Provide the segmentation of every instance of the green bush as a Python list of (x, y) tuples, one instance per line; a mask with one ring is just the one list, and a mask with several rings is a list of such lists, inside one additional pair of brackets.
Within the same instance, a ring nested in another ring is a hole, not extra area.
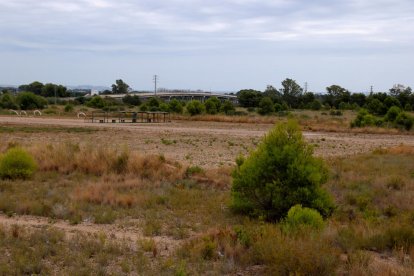
[(11, 94), (7, 93), (4, 93), (0, 98), (0, 107), (7, 109), (18, 109), (18, 107), (16, 103), (15, 104), (15, 99)]
[(17, 95), (16, 100), (17, 104), (19, 105), (22, 110), (37, 109), (43, 109), (47, 104), (47, 100), (44, 98), (40, 96), (34, 94), (30, 92), (22, 92)]
[[(309, 105), (310, 109), (315, 110), (320, 110), (322, 107), (322, 103), (321, 105), (320, 101), (316, 100), (313, 100)], [(277, 111), (279, 111), (278, 109)]]
[(203, 113), (205, 109), (204, 105), (199, 101), (195, 100), (189, 101), (186, 107), (187, 110), (191, 116), (198, 115)]
[(181, 103), (176, 99), (173, 99), (168, 103), (170, 112), (177, 113), (181, 114), (183, 111), (183, 107)]
[(258, 112), (260, 115), (266, 115), (274, 112), (275, 110), (275, 106), (274, 108), (273, 102), (270, 97), (263, 97), (259, 103), (259, 107)]
[(235, 108), (233, 104), (233, 103), (228, 100), (225, 100), (221, 105), (220, 111), (226, 114), (227, 115), (231, 115), (235, 114)]
[(217, 114), (220, 110), (221, 104), (220, 100), (216, 97), (212, 97), (208, 99), (207, 99), (204, 104), (205, 105), (206, 113), (209, 114)]
[(318, 211), (310, 208), (304, 208), (300, 205), (296, 205), (289, 209), (288, 214), (285, 220), (285, 224), (289, 227), (293, 228), (297, 228), (303, 225), (313, 227), (311, 228), (319, 229), (323, 228), (324, 224), (324, 222), (322, 217)]
[(86, 102), (86, 106), (94, 108), (102, 108), (106, 106), (107, 105), (105, 101), (102, 97), (99, 96), (95, 96), (91, 98), (91, 99)]
[(31, 155), (24, 150), (20, 148), (10, 148), (4, 155), (0, 156), (0, 178), (5, 179), (25, 179), (30, 178), (37, 169), (37, 165)]
[(406, 113), (404, 112), (400, 112), (402, 113), (399, 113), (395, 120), (396, 125), (400, 127), (402, 127), (407, 130), (410, 130), (412, 127), (414, 123), (414, 118), (410, 116)]
[(238, 158), (237, 167), (233, 173), (232, 198), (231, 206), (234, 211), (256, 217), (261, 217), (270, 221), (277, 221), (284, 217), (292, 206), (298, 204), (318, 210), (324, 216), (330, 215), (334, 207), (331, 197), (320, 186), (327, 181), (328, 172), (322, 160), (314, 157), (312, 147), (305, 142), (297, 123), (293, 121), (279, 124), (267, 134), (257, 149), (245, 160)]
[(401, 109), (400, 108), (396, 106), (391, 106), (393, 107), (390, 107), (385, 116), (385, 121), (394, 122), (399, 114), (401, 113)]
[(72, 112), (74, 109), (73, 105), (69, 104), (67, 104), (66, 106), (65, 104), (64, 111), (67, 112)]
[(377, 120), (373, 115), (369, 114), (367, 110), (365, 109), (360, 109), (355, 120), (351, 122), (351, 127), (360, 127), (373, 126), (377, 125)]

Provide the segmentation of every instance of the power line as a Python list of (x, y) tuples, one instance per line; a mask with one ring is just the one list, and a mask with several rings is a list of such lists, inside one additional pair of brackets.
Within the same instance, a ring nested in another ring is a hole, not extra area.
[(157, 84), (158, 76), (156, 75), (155, 74), (153, 78), (154, 84), (154, 92), (156, 98), (157, 95)]

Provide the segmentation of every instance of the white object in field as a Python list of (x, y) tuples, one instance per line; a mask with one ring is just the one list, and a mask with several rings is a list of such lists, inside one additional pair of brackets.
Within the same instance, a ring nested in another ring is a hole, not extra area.
[(80, 116), (86, 117), (86, 114), (83, 112), (79, 112), (77, 115), (78, 118), (82, 117)]
[(23, 110), (21, 111), (20, 112), (21, 117), (23, 115), (27, 116), (27, 112)]
[(19, 113), (15, 110), (10, 110), (10, 113), (15, 113), (13, 114), (19, 115)]
[(34, 110), (33, 113), (34, 117), (35, 116), (37, 115), (42, 116), (42, 114), (40, 110)]

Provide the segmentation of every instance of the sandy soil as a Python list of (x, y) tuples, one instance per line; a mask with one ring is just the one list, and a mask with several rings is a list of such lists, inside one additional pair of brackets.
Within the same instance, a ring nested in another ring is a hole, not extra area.
[[(53, 220), (48, 218), (31, 216), (16, 216), (10, 217), (0, 214), (0, 225), (9, 228), (15, 225), (17, 226), (37, 229), (50, 228), (54, 228), (59, 230), (66, 234), (69, 237), (81, 233), (91, 235), (105, 234), (107, 238), (115, 240), (131, 242), (132, 245), (137, 245), (137, 241), (150, 238), (145, 237), (138, 227), (129, 227), (119, 224), (102, 225), (84, 222), (76, 225), (70, 225), (67, 221), (59, 220)], [(165, 236), (156, 236), (151, 238), (155, 243), (157, 247), (157, 253), (161, 256), (168, 256), (177, 248), (182, 241)]]
[[(236, 156), (240, 154), (246, 154), (255, 147), (260, 140), (272, 126), (268, 124), (251, 124), (208, 122), (174, 121), (170, 123), (154, 124), (110, 124), (86, 123), (81, 119), (74, 119), (40, 118), (0, 116), (0, 125), (14, 125), (47, 126), (64, 128), (79, 127), (97, 130), (90, 132), (68, 132), (64, 130), (56, 132), (40, 132), (26, 133), (22, 132), (0, 133), (0, 141), (5, 143), (16, 142), (21, 144), (69, 142), (107, 146), (119, 148), (127, 146), (130, 150), (137, 150), (145, 154), (162, 154), (169, 158), (185, 163), (207, 167), (215, 167), (223, 165), (233, 165)], [(414, 145), (414, 136), (406, 135), (374, 134), (303, 132), (307, 141), (315, 146), (315, 154), (325, 157), (336, 156), (347, 156), (364, 152), (368, 152), (380, 147), (388, 147), (401, 144)]]

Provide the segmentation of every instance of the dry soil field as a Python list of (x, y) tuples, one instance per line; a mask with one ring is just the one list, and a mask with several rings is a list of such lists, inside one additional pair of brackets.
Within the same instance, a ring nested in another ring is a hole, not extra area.
[[(0, 117), (0, 126), (10, 128), (16, 128), (14, 132), (5, 131), (0, 133), (0, 138), (4, 141), (18, 143), (23, 145), (35, 143), (51, 143), (70, 142), (84, 144), (101, 145), (107, 147), (126, 147), (132, 150), (137, 150), (145, 154), (162, 154), (166, 157), (189, 164), (207, 167), (216, 167), (222, 165), (231, 165), (239, 154), (246, 154), (259, 142), (261, 137), (271, 128), (272, 124), (250, 124), (211, 122), (174, 121), (170, 123), (154, 124), (110, 124), (86, 123), (81, 119), (26, 118), (22, 117)], [(414, 136), (405, 135), (321, 132), (303, 132), (306, 139), (315, 146), (315, 154), (325, 157), (334, 156), (346, 156), (371, 151), (377, 148), (395, 146), (401, 144), (414, 145)], [(17, 126), (30, 126), (30, 129), (22, 129)]]

